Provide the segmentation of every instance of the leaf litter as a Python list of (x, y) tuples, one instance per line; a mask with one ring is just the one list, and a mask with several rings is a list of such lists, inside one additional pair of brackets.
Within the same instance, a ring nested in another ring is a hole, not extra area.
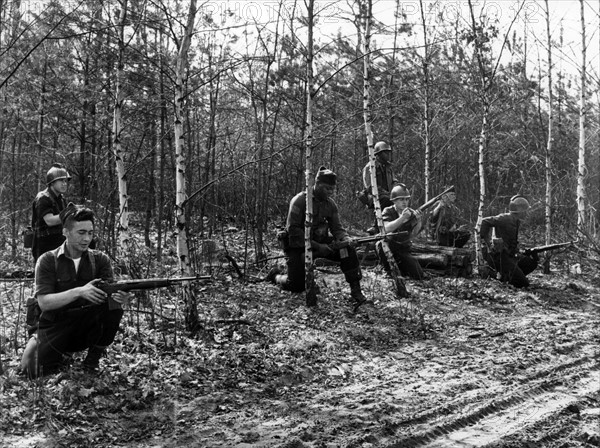
[[(161, 307), (164, 316), (152, 322), (148, 314), (130, 311), (97, 377), (91, 377), (76, 369), (32, 382), (17, 376), (18, 356), (25, 342), (24, 338), (2, 338), (4, 375), (0, 380), (0, 447), (188, 447), (321, 447), (434, 446), (439, 437), (469, 446), (600, 446), (597, 429), (599, 402), (598, 387), (583, 388), (598, 370), (599, 287), (592, 273), (575, 276), (566, 272), (532, 275), (532, 287), (522, 291), (491, 280), (436, 277), (424, 282), (407, 281), (411, 297), (399, 300), (394, 297), (391, 283), (377, 267), (365, 269), (364, 290), (375, 306), (353, 314), (349, 302), (349, 289), (339, 272), (318, 272), (320, 293), (318, 308), (306, 308), (303, 294), (288, 294), (267, 283), (243, 283), (228, 275), (198, 292), (202, 330), (193, 338), (185, 334), (176, 315), (177, 306)], [(560, 405), (526, 415), (531, 402), (560, 394), (573, 398)], [(505, 430), (483, 437), (476, 427), (499, 421)], [(156, 291), (152, 297), (173, 305), (175, 292)], [(17, 316), (9, 315), (6, 323), (17, 326)]]

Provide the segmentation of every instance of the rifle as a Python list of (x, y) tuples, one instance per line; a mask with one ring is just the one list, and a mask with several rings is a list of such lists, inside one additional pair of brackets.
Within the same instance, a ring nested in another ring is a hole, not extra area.
[(336, 250), (340, 250), (340, 258), (346, 258), (348, 255), (347, 247), (352, 246), (356, 246), (364, 244), (381, 240), (387, 237), (398, 236), (406, 236), (410, 233), (406, 231), (397, 232), (385, 234), (380, 234), (364, 237), (357, 237), (346, 240), (341, 241), (337, 241), (331, 244), (332, 249)]
[(198, 276), (191, 277), (169, 278), (154, 278), (146, 279), (124, 280), (114, 282), (100, 281), (94, 285), (109, 295), (109, 310), (118, 309), (119, 307), (118, 303), (111, 298), (110, 295), (118, 291), (128, 291), (153, 289), (171, 286), (182, 282), (193, 281), (206, 281), (211, 279), (211, 276)]
[(570, 242), (559, 243), (535, 247), (523, 250), (525, 255), (533, 255), (541, 252), (550, 251), (556, 250), (561, 248), (570, 246), (575, 244), (576, 241), (568, 241)]
[(444, 195), (448, 193), (454, 189), (454, 186), (450, 186), (444, 191), (428, 201), (422, 205), (418, 208), (419, 211), (423, 211), (429, 208), (433, 205)]

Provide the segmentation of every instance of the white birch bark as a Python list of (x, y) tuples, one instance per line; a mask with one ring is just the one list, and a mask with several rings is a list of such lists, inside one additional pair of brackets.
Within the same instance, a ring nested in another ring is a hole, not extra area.
[(188, 15), (186, 27), (178, 51), (176, 63), (175, 80), (174, 134), (175, 144), (176, 168), (175, 176), (176, 184), (176, 222), (177, 250), (180, 274), (186, 276), (190, 275), (189, 260), (189, 250), (187, 238), (187, 226), (185, 212), (185, 205), (187, 197), (186, 190), (186, 163), (185, 140), (183, 129), (185, 92), (184, 85), (184, 77), (187, 66), (189, 49), (193, 32), (195, 18), (197, 10), (196, 5), (196, 0), (191, 0)]
[(545, 245), (551, 244), (551, 233), (552, 229), (551, 224), (552, 188), (552, 154), (554, 117), (553, 110), (554, 106), (553, 95), (553, 79), (552, 72), (553, 68), (552, 55), (552, 47), (550, 27), (550, 13), (548, 0), (545, 0), (546, 10), (547, 49), (548, 67), (548, 133), (546, 149), (545, 162), (546, 187), (545, 202)]
[(312, 143), (312, 111), (313, 89), (313, 38), (314, 16), (314, 0), (309, 0), (307, 5), (308, 13), (307, 71), (307, 81), (306, 92), (307, 98), (306, 121), (306, 132), (305, 139), (306, 143), (305, 176), (306, 200), (305, 239), (305, 282), (306, 306), (314, 306), (317, 304), (316, 291), (314, 277), (314, 270), (313, 257), (311, 243), (311, 234), (313, 218), (313, 197), (314, 175), (312, 154), (313, 150)]
[(123, 57), (125, 45), (124, 38), (124, 31), (127, 13), (127, 0), (123, 0), (119, 13), (118, 24), (118, 53), (115, 88), (115, 100), (113, 120), (113, 148), (115, 156), (116, 172), (118, 180), (119, 204), (118, 243), (118, 252), (120, 252), (121, 256), (126, 257), (128, 252), (129, 236), (128, 188), (124, 160), (124, 154), (121, 140), (121, 136), (123, 127), (122, 120), (122, 112), (124, 99), (123, 86), (123, 70), (124, 64)]
[[(372, 127), (371, 126), (372, 120), (370, 90), (370, 49), (372, 4), (372, 0), (365, 0), (366, 8), (361, 3), (361, 11), (364, 34), (363, 45), (363, 85), (364, 89), (363, 94), (363, 112), (368, 149), (372, 190), (374, 201), (374, 205), (378, 228), (385, 234), (382, 216), (382, 212), (378, 192), (378, 186), (376, 180), (375, 159)], [(407, 297), (408, 293), (388, 243), (382, 239), (381, 245), (391, 271), (396, 292), (398, 297)]]
[(586, 34), (584, 10), (584, 1), (580, 0), (581, 22), (582, 56), (582, 60), (580, 82), (579, 121), (579, 143), (578, 160), (577, 189), (576, 196), (578, 216), (577, 223), (577, 227), (580, 232), (585, 230), (587, 206), (585, 181), (586, 175), (585, 132), (586, 106)]

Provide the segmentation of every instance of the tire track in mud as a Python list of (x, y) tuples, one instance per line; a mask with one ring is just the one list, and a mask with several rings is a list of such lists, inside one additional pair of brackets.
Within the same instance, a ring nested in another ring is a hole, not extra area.
[[(521, 427), (529, 425), (548, 417), (548, 412), (540, 413), (539, 403), (543, 401), (550, 412), (558, 412), (575, 401), (586, 392), (596, 392), (598, 388), (598, 355), (592, 357), (586, 356), (532, 374), (522, 381), (516, 389), (507, 389), (505, 393), (498, 391), (494, 397), (483, 400), (483, 404), (474, 406), (473, 399), (461, 400), (429, 410), (399, 423), (396, 428), (397, 433), (403, 431), (403, 427), (414, 431), (414, 424), (421, 426), (429, 424), (427, 429), (409, 436), (397, 439), (385, 446), (389, 448), (421, 447), (425, 446), (438, 447), (453, 447), (460, 446), (469, 447), (482, 446), (492, 442), (493, 436), (499, 441), (503, 434), (508, 435), (511, 428), (505, 426), (511, 421)], [(502, 434), (497, 430), (495, 435), (489, 428), (503, 426)], [(567, 391), (559, 390), (562, 384), (570, 385)], [(460, 410), (468, 407), (472, 409), (465, 412)], [(473, 428), (469, 431), (464, 430), (469, 426)], [(475, 441), (486, 439), (485, 443)], [(520, 429), (513, 428), (513, 433)]]

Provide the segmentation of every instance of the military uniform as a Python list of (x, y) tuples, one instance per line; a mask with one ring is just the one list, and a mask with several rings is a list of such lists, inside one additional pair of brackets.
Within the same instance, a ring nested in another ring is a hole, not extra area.
[[(59, 309), (41, 312), (37, 335), (32, 337), (37, 338), (37, 359), (24, 354), (24, 358), (37, 363), (37, 369), (33, 366), (28, 366), (29, 372), (37, 371), (42, 376), (56, 371), (62, 364), (63, 358), (71, 353), (88, 349), (88, 356), (99, 357), (104, 348), (112, 343), (124, 312), (119, 305), (117, 309), (109, 310), (107, 301), (100, 305), (93, 305), (81, 298)], [(36, 266), (35, 285), (35, 296), (58, 293), (82, 286), (97, 278), (112, 281), (113, 273), (109, 257), (100, 251), (90, 250), (84, 251), (77, 271), (72, 259), (65, 254), (65, 244), (58, 248), (42, 254)]]
[[(531, 256), (518, 253), (518, 236), (520, 221), (519, 217), (511, 213), (504, 213), (497, 215), (484, 218), (481, 225), (480, 236), (487, 246), (484, 249), (482, 254), (486, 262), (495, 270), (501, 274), (501, 280), (509, 283), (518, 288), (529, 286), (529, 282), (526, 276), (534, 270), (538, 264), (538, 260), (537, 255)], [(492, 229), (495, 229), (496, 238), (501, 240), (501, 247), (491, 241)]]
[(446, 203), (443, 201), (439, 201), (434, 208), (431, 218), (432, 236), (440, 246), (444, 246), (461, 248), (467, 243), (470, 237), (470, 232), (466, 230), (456, 228), (459, 218), (460, 212), (457, 206), (451, 203)]
[[(390, 249), (393, 255), (399, 269), (402, 274), (416, 280), (422, 280), (424, 277), (424, 272), (417, 259), (412, 256), (411, 251), (411, 246), (412, 232), (416, 225), (415, 220), (409, 220), (393, 232), (407, 232), (407, 235), (394, 235), (388, 243)], [(382, 213), (383, 223), (395, 221), (401, 216), (393, 205), (384, 209)], [(378, 252), (379, 257), (385, 269), (389, 271), (389, 264), (381, 246), (382, 242), (378, 242), (376, 247)]]
[[(325, 258), (340, 262), (340, 266), (348, 283), (352, 284), (360, 281), (362, 277), (359, 261), (355, 250), (351, 247), (347, 247), (347, 256), (342, 258), (339, 250), (330, 251), (325, 247), (334, 241), (342, 241), (349, 238), (347, 231), (341, 226), (337, 205), (331, 198), (320, 199), (314, 194), (313, 199), (313, 222), (311, 232), (311, 246), (315, 257)], [(287, 251), (287, 278), (280, 282), (281, 288), (294, 292), (300, 292), (305, 290), (305, 269), (304, 230), (306, 207), (306, 192), (301, 192), (291, 200), (286, 225), (289, 241), (289, 247)]]
[(32, 227), (34, 234), (32, 249), (33, 256), (35, 262), (43, 253), (57, 248), (64, 242), (65, 238), (62, 232), (62, 226), (60, 223), (53, 226), (48, 226), (43, 218), (48, 214), (57, 215), (66, 208), (67, 202), (62, 194), (56, 195), (52, 189), (49, 187), (38, 193), (32, 205)]

